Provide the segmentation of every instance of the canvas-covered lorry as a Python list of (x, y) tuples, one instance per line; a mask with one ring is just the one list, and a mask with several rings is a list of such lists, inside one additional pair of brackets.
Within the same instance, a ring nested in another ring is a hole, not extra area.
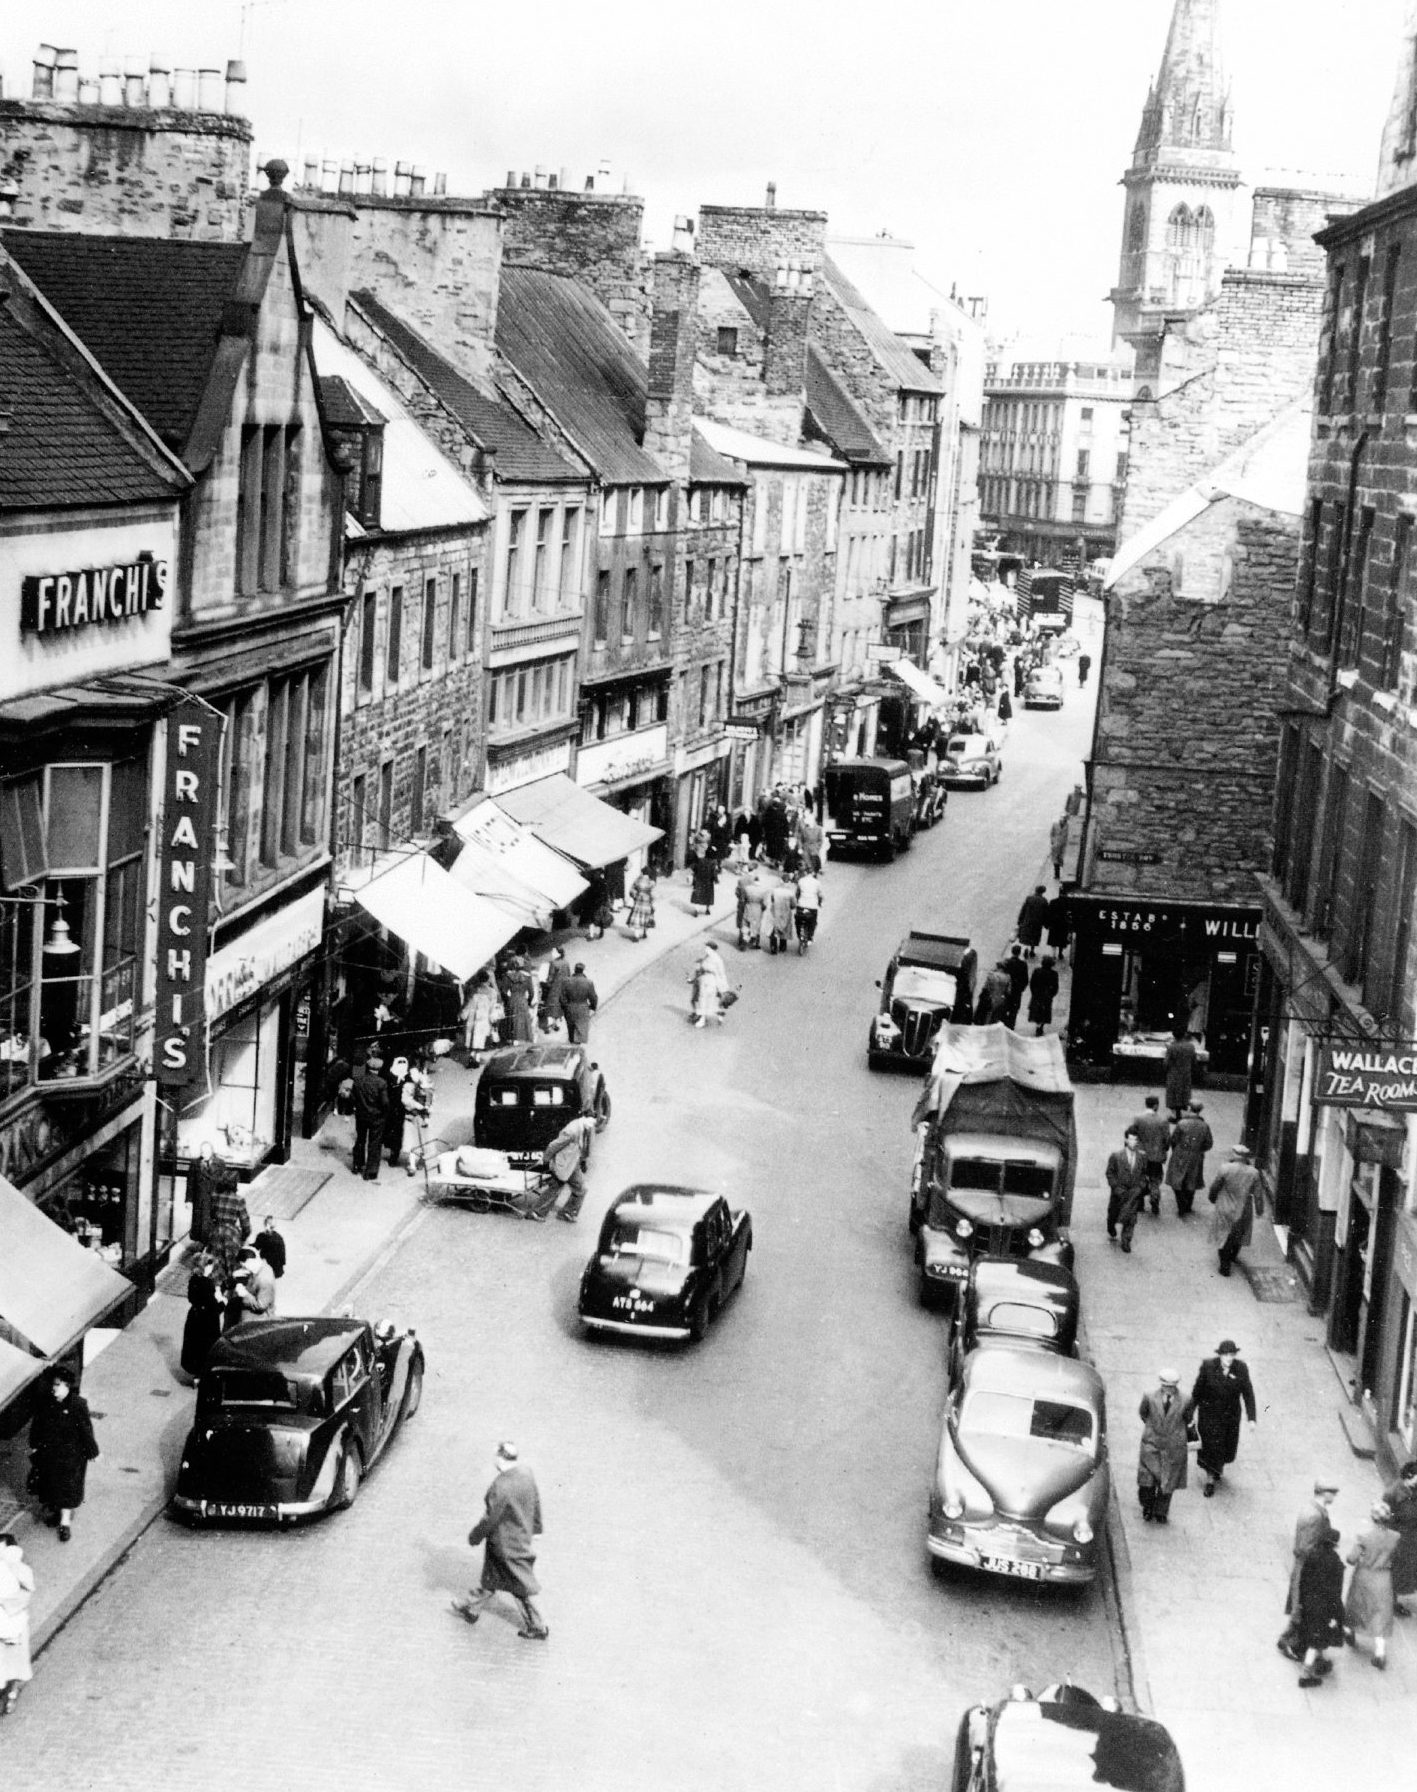
[(967, 1026), (945, 1024), (937, 1037), (931, 1069), (913, 1115), (916, 1138), (910, 1201), (910, 1229), (915, 1236), (921, 1298), (926, 1305), (952, 1305), (977, 1256), (1028, 1258), (1072, 1268), (1073, 1248), (1068, 1237), (1078, 1156), (1074, 1100), (1060, 1041), (1053, 1035), (1024, 1038), (1003, 1025)]

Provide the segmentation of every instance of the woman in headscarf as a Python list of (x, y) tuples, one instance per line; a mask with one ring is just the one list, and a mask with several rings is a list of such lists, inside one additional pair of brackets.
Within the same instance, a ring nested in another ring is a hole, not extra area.
[(715, 943), (711, 941), (706, 943), (690, 977), (693, 988), (692, 1019), (695, 1026), (701, 1028), (711, 1019), (721, 1022), (724, 1014), (723, 998), (729, 987), (727, 969)]

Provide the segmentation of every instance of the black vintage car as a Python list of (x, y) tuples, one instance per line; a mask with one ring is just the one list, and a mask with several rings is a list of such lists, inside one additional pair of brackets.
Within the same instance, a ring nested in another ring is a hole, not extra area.
[(569, 1121), (583, 1114), (594, 1115), (597, 1132), (603, 1130), (610, 1118), (611, 1102), (603, 1074), (584, 1046), (559, 1043), (517, 1045), (494, 1052), (482, 1070), (475, 1093), (473, 1139), (475, 1146), (505, 1153), (514, 1168), (540, 1167), (544, 1149)]
[(1081, 1688), (1065, 1684), (1044, 1688), (1036, 1699), (1026, 1686), (1017, 1686), (1003, 1702), (971, 1707), (960, 1721), (951, 1782), (952, 1792), (1067, 1792), (1068, 1788), (1124, 1792), (1184, 1792), (1184, 1773), (1178, 1751), (1167, 1729), (1152, 1719), (1120, 1712), (1113, 1701), (1107, 1706)]
[(921, 1073), (930, 1066), (935, 1039), (941, 1024), (950, 1018), (957, 996), (957, 972), (970, 943), (967, 937), (912, 931), (900, 942), (879, 985), (881, 992), (880, 1010), (870, 1024), (867, 1046), (867, 1065), (874, 1069), (901, 1065)]
[(979, 1344), (996, 1342), (1033, 1347), (1065, 1356), (1075, 1356), (1080, 1313), (1080, 1292), (1073, 1272), (1061, 1264), (1031, 1259), (985, 1256), (973, 1260), (960, 1298), (954, 1303), (949, 1349), (952, 1382), (964, 1357)]
[(582, 1275), (577, 1311), (589, 1330), (649, 1338), (702, 1341), (711, 1320), (743, 1281), (753, 1240), (751, 1215), (744, 1209), (733, 1209), (723, 1196), (687, 1186), (633, 1184), (614, 1201), (604, 1219), (597, 1249)]
[(285, 1524), (353, 1504), (366, 1472), (383, 1451), (400, 1424), (418, 1411), (425, 1367), (422, 1347), (414, 1333), (351, 1318), (318, 1317), (247, 1321), (216, 1342), (200, 1378), (195, 1421), (185, 1442), (171, 1512), (190, 1522), (237, 1521)]

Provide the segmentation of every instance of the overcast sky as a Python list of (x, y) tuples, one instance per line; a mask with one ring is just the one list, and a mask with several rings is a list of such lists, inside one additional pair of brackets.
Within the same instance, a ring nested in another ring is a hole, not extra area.
[[(712, 7), (672, 5), (672, 0), (527, 0), (503, 6), (446, 0), (39, 0), (0, 7), (0, 56), (7, 96), (28, 95), (32, 54), (39, 40), (78, 48), (82, 73), (96, 73), (99, 56), (163, 50), (180, 64), (219, 66), (243, 54), (258, 155), (384, 155), (447, 171), (452, 193), (502, 183), (509, 168), (568, 167), (577, 183), (605, 158), (646, 198), (648, 236), (665, 244), (675, 215), (706, 203), (761, 203), (767, 180), (776, 181), (779, 205), (823, 208), (840, 234), (893, 233), (917, 244), (920, 267), (938, 282), (989, 296), (992, 326), (1045, 338), (1081, 331), (1104, 343), (1111, 317), (1102, 300), (1115, 275), (1121, 215), (1119, 177), (1129, 158), (1148, 81), (1159, 67), (1173, 0), (984, 0), (720, 0)], [(1368, 194), (1396, 68), (1403, 0), (1223, 0), (1237, 148), (1247, 179), (1278, 167), (1341, 173)]]

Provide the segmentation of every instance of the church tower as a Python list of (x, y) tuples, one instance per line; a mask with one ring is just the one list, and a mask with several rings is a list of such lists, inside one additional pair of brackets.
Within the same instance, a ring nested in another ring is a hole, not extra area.
[(1126, 194), (1119, 278), (1110, 296), (1114, 309), (1114, 344), (1129, 340), (1135, 345), (1158, 334), (1165, 319), (1197, 310), (1219, 291), (1220, 277), (1230, 257), (1236, 197), (1241, 181), (1231, 142), (1231, 103), (1221, 55), (1220, 0), (1176, 0), (1160, 72), (1149, 90), (1130, 166), (1121, 179)]

